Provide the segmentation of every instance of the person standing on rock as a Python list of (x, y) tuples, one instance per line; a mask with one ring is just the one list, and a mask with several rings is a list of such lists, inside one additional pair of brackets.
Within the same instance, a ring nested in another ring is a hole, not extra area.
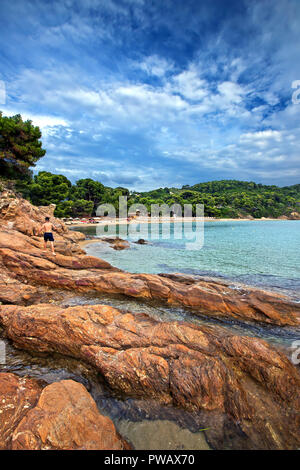
[(54, 226), (53, 225), (50, 221), (50, 218), (48, 217), (45, 218), (45, 222), (42, 226), (40, 230), (40, 234), (42, 231), (44, 235), (44, 250), (43, 250), (45, 253), (47, 246), (47, 242), (50, 241), (52, 253), (53, 255), (57, 255), (56, 254), (54, 250), (54, 239), (52, 231), (54, 230)]

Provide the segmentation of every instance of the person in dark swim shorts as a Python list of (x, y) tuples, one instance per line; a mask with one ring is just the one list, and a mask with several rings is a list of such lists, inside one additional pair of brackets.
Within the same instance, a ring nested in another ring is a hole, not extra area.
[(54, 230), (54, 226), (53, 225), (50, 221), (50, 218), (48, 217), (45, 218), (45, 222), (42, 226), (40, 232), (43, 232), (44, 236), (44, 250), (42, 251), (46, 251), (47, 246), (47, 242), (49, 241), (51, 246), (52, 254), (55, 255), (56, 255), (55, 251), (54, 250), (54, 239), (52, 231)]
[(44, 241), (47, 242), (47, 241), (54, 242), (54, 240), (53, 233), (51, 232), (45, 232), (44, 235)]

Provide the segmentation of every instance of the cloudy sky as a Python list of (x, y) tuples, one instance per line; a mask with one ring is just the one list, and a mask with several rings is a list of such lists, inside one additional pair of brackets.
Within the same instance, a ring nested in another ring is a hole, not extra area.
[(300, 183), (300, 0), (15, 0), (0, 0), (0, 109), (7, 115), (19, 113), (41, 127), (46, 155), (35, 168), (64, 174), (72, 181), (87, 176), (112, 186), (120, 185), (139, 190), (196, 183), (216, 179), (236, 179), (283, 185)]

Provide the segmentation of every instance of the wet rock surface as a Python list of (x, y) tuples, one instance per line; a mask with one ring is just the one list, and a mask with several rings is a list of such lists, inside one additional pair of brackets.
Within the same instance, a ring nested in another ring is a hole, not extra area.
[(6, 303), (15, 297), (17, 304), (23, 295), (34, 297), (36, 286), (45, 286), (53, 288), (75, 290), (85, 292), (90, 291), (124, 295), (144, 299), (156, 299), (174, 305), (180, 305), (194, 309), (195, 314), (202, 314), (211, 315), (217, 318), (237, 319), (241, 321), (252, 321), (266, 324), (300, 326), (300, 304), (294, 303), (279, 295), (252, 288), (234, 289), (219, 281), (206, 281), (175, 274), (168, 276), (144, 274), (134, 274), (123, 272), (100, 259), (90, 256), (79, 255), (68, 256), (58, 253), (55, 257), (49, 252), (42, 252), (42, 241), (11, 230), (3, 229), (0, 232), (0, 301)]
[(18, 376), (11, 373), (0, 373), (0, 449), (25, 450), (77, 450), (81, 449), (92, 450), (121, 450), (130, 448), (128, 444), (119, 436), (112, 421), (108, 418), (100, 414), (94, 401), (83, 385), (72, 380), (63, 380), (59, 382), (55, 382), (43, 388), (37, 380)]
[[(128, 396), (154, 399), (165, 405), (178, 406), (193, 412), (205, 413), (204, 421), (211, 429), (207, 433), (208, 441), (217, 449), (224, 441), (229, 430), (235, 437), (236, 446), (241, 448), (274, 449), (299, 447), (300, 405), (299, 389), (300, 379), (298, 370), (280, 353), (261, 340), (230, 335), (221, 328), (198, 327), (178, 322), (157, 322), (146, 315), (125, 313), (111, 307), (98, 305), (64, 308), (46, 305), (37, 305), (32, 307), (0, 306), (0, 320), (15, 345), (24, 349), (43, 352), (57, 352), (84, 360), (93, 365), (104, 377), (110, 387)], [(239, 434), (243, 437), (236, 439)]]
[(98, 240), (107, 243), (109, 243), (112, 248), (116, 250), (120, 250), (129, 249), (130, 247), (130, 246), (129, 242), (118, 237), (112, 238), (106, 237), (102, 237), (102, 238)]
[(135, 242), (134, 243), (142, 245), (147, 244), (149, 244), (147, 243), (149, 242), (144, 239), (140, 239)]

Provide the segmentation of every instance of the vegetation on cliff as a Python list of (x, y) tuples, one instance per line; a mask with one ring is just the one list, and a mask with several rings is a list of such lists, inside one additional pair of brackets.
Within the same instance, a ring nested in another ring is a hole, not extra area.
[(289, 217), (295, 212), (295, 218), (300, 217), (300, 184), (280, 188), (274, 185), (264, 185), (253, 182), (247, 182), (232, 180), (214, 181), (196, 184), (192, 186), (184, 185), (181, 189), (172, 187), (161, 188), (146, 192), (131, 192), (126, 188), (121, 187), (111, 188), (89, 178), (80, 179), (74, 185), (65, 176), (42, 171), (33, 176), (31, 169), (46, 152), (42, 147), (40, 128), (32, 125), (31, 121), (23, 121), (21, 116), (4, 117), (0, 111), (0, 168), (1, 176), (13, 183), (14, 188), (35, 205), (46, 205), (52, 203), (56, 204), (55, 216), (60, 217), (77, 217), (94, 215), (98, 204), (112, 203), (118, 211), (119, 196), (127, 196), (129, 208), (132, 204), (144, 204), (150, 212), (152, 204), (184, 205), (191, 204), (195, 215), (196, 204), (204, 204), (204, 210), (205, 216), (222, 218), (227, 217), (235, 218), (249, 216), (256, 218), (267, 217), (275, 218), (284, 216)]

